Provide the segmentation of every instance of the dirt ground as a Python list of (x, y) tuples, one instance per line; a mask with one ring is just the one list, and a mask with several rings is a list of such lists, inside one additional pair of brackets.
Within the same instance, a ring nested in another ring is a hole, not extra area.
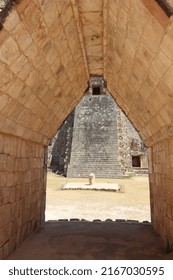
[(52, 173), (48, 173), (47, 182), (46, 216), (46, 220), (70, 219), (73, 218), (84, 219), (91, 221), (95, 219), (99, 219), (103, 221), (107, 219), (129, 219), (141, 221), (150, 221), (149, 188), (148, 176), (136, 176), (124, 179), (96, 179), (96, 182), (103, 182), (116, 183), (122, 186), (122, 191), (119, 192), (88, 190), (62, 190), (63, 184), (70, 182), (87, 182), (87, 179), (75, 178), (66, 178)]

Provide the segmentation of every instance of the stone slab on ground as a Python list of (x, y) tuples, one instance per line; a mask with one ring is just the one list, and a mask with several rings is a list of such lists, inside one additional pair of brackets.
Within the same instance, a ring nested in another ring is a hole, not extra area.
[(63, 187), (64, 190), (98, 190), (103, 191), (101, 190), (106, 191), (120, 191), (121, 188), (120, 185), (119, 185), (115, 183), (96, 183), (92, 185), (91, 185), (88, 183), (70, 182), (72, 183), (66, 183)]

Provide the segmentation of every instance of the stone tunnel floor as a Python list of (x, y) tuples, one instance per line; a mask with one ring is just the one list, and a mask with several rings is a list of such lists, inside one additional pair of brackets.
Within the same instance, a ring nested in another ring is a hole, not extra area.
[(81, 221), (50, 221), (45, 223), (41, 229), (33, 234), (21, 245), (18, 248), (9, 258), (11, 260), (169, 260), (173, 260), (173, 253), (167, 254), (159, 237), (154, 233), (150, 223), (146, 224), (142, 223), (112, 222), (108, 221), (102, 222), (97, 221), (93, 222)]
[[(38, 231), (34, 233), (22, 244), (17, 249), (9, 258), (18, 260), (23, 259), (27, 259), (36, 260), (40, 259), (61, 260), (82, 260), (89, 259), (98, 260), (121, 259), (125, 260), (136, 259), (173, 259), (173, 254), (167, 254), (160, 239), (154, 232), (150, 223), (142, 223), (143, 220), (150, 221), (149, 191), (148, 178), (138, 176), (130, 178), (114, 180), (115, 179), (96, 179), (96, 182), (109, 182), (123, 185), (122, 192), (116, 192), (89, 190), (62, 190), (63, 185), (70, 182), (86, 182), (87, 179), (68, 179), (48, 172), (47, 200), (46, 219), (55, 221), (47, 221)], [(138, 222), (116, 221), (117, 219), (136, 220), (141, 221)], [(78, 218), (78, 220), (69, 221), (73, 218)], [(65, 221), (62, 219), (69, 219)]]

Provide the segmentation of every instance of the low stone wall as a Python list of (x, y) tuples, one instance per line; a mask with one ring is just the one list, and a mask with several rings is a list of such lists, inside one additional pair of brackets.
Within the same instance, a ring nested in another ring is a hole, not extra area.
[(40, 145), (11, 136), (0, 134), (0, 259), (4, 259), (15, 250), (16, 247), (33, 231), (38, 228), (44, 219), (45, 199), (45, 191), (44, 187), (45, 183), (44, 166), (44, 147)]

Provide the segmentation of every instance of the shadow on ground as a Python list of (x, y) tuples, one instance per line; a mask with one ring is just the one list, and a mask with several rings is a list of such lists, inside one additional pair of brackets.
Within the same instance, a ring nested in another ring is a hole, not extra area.
[(104, 222), (100, 221), (94, 221), (92, 222), (73, 220), (67, 221), (49, 221), (44, 224), (40, 230), (31, 235), (8, 259), (26, 260), (28, 259), (33, 260), (44, 259), (53, 260), (114, 260), (148, 260), (173, 259), (173, 254), (167, 254), (159, 237), (154, 233), (150, 223), (141, 223), (130, 221), (129, 222), (123, 221), (116, 221), (114, 222), (109, 220)]

